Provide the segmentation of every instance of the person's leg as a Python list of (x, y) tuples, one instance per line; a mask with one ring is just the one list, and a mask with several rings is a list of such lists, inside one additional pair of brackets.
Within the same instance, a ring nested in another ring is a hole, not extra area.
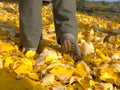
[(65, 51), (67, 52), (65, 53), (69, 53), (74, 59), (75, 60), (80, 60), (81, 58), (81, 54), (80, 49), (77, 42), (78, 28), (78, 26), (76, 18), (76, 0), (53, 0), (53, 11), (54, 17), (55, 29), (58, 43), (62, 46), (63, 46)]
[(85, 0), (77, 0), (77, 10), (80, 11), (84, 11), (85, 7)]
[(41, 37), (42, 22), (41, 17), (41, 16), (42, 0), (19, 0), (19, 5), (20, 21), (20, 36), (21, 44), (24, 48), (25, 47), (26, 50), (32, 49), (37, 50)]
[(76, 37), (77, 39), (78, 29), (78, 25), (75, 14), (76, 14), (76, 0), (53, 0), (53, 6), (54, 20), (56, 33), (58, 41), (59, 44), (61, 42), (59, 41), (62, 35), (66, 33), (70, 33)]

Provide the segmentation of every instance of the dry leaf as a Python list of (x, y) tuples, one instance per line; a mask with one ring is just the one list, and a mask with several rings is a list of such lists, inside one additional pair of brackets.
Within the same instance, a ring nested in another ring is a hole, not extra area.
[(4, 66), (8, 68), (10, 68), (8, 67), (14, 63), (11, 57), (9, 57), (5, 59), (5, 61)]
[(118, 77), (117, 73), (114, 72), (115, 69), (111, 67), (107, 67), (102, 69), (101, 68), (100, 75), (101, 73), (100, 79), (109, 83), (116, 83), (118, 79)]
[(43, 86), (38, 84), (39, 85), (34, 86), (33, 89), (34, 90), (50, 90), (48, 89), (47, 88)]
[(3, 67), (3, 60), (0, 59), (0, 69), (4, 68)]
[(60, 80), (61, 83), (68, 83), (70, 78), (71, 77), (67, 74), (60, 74), (56, 76), (58, 80)]
[[(120, 36), (119, 32), (120, 24), (116, 21), (119, 15), (115, 14), (116, 19), (113, 19), (113, 14), (105, 15), (103, 13), (98, 16), (94, 13), (89, 14), (77, 12), (76, 16), (78, 21), (79, 28), (78, 37), (78, 43), (81, 48), (82, 56), (82, 61), (84, 61), (88, 64), (81, 62), (75, 62), (68, 54), (61, 55), (61, 49), (58, 45), (56, 41), (57, 39), (54, 32), (55, 28), (54, 26), (53, 19), (52, 9), (51, 5), (46, 5), (42, 7), (43, 12), (42, 15), (43, 25), (42, 30), (43, 38), (45, 42), (39, 42), (43, 45), (38, 48), (44, 51), (39, 55), (36, 61), (33, 59), (36, 52), (29, 51), (25, 54), (20, 51), (18, 47), (20, 43), (20, 40), (18, 36), (19, 28), (19, 22), (18, 3), (13, 3), (2, 1), (4, 2), (0, 2), (0, 69), (1, 67), (0, 74), (0, 89), (3, 90), (53, 90), (60, 90), (64, 89), (69, 90), (94, 90), (92, 89), (99, 90), (119, 90), (120, 80), (120, 62), (119, 58), (120, 54)], [(103, 43), (103, 40), (107, 33), (111, 34), (107, 42)], [(38, 80), (41, 79), (41, 82)], [(15, 77), (20, 76), (17, 78)]]
[(78, 64), (77, 65), (75, 71), (75, 75), (82, 78), (87, 77), (91, 76), (90, 75), (90, 68), (87, 66), (88, 65), (83, 62), (82, 62)]
[(89, 42), (83, 41), (82, 50), (83, 55), (87, 55), (93, 53), (94, 53), (94, 47), (92, 42)]
[(93, 87), (94, 90), (113, 90), (113, 85), (110, 83), (96, 83)]
[(55, 76), (52, 74), (48, 74), (44, 76), (41, 81), (41, 85), (46, 86), (53, 85), (54, 84)]
[(74, 72), (74, 68), (71, 68), (67, 69), (66, 67), (58, 65), (59, 66), (55, 66), (51, 71), (50, 69), (50, 73), (51, 73), (55, 75), (67, 74), (70, 78)]
[(66, 90), (66, 87), (64, 86), (56, 86), (51, 88), (53, 89), (51, 90)]
[(28, 73), (27, 77), (33, 80), (39, 80), (39, 75), (35, 73)]
[(24, 55), (28, 58), (33, 58), (35, 56), (36, 52), (32, 50), (31, 50), (27, 51), (28, 52)]
[(90, 82), (89, 84), (90, 79), (88, 78), (83, 78), (75, 77), (76, 80), (81, 86), (82, 87), (85, 89), (90, 87)]

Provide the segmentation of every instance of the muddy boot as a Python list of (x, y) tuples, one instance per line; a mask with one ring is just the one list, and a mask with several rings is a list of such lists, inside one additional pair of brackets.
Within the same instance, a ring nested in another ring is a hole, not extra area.
[(70, 54), (71, 57), (76, 61), (82, 60), (81, 59), (81, 52), (77, 42), (77, 40), (73, 35), (68, 33), (69, 34), (65, 34), (61, 37), (60, 42), (61, 42), (61, 46), (65, 52), (66, 53)]

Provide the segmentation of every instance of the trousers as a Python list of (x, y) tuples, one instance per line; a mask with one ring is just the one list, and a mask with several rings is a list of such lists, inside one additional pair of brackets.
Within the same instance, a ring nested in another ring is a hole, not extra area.
[[(42, 0), (19, 0), (19, 11), (20, 19), (19, 17), (20, 25), (20, 40), (22, 45), (26, 48), (32, 48), (37, 49), (41, 40), (42, 24), (42, 16), (41, 18), (42, 10)], [(57, 40), (57, 41), (60, 45), (60, 38), (61, 38), (63, 34), (67, 33), (71, 33), (73, 35), (77, 38), (78, 30), (78, 25), (76, 17), (76, 0), (53, 0), (53, 8), (52, 8), (54, 20), (55, 29)]]

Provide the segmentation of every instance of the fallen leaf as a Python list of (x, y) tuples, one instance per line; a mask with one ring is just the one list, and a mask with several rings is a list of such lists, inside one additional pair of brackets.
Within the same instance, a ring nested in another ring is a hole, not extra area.
[(26, 52), (25, 56), (28, 58), (33, 58), (35, 56), (36, 52), (32, 50), (30, 50)]
[(60, 74), (55, 77), (62, 83), (68, 83), (70, 78), (71, 77), (67, 74)]
[(41, 81), (41, 85), (46, 86), (53, 85), (54, 84), (55, 76), (52, 74), (48, 74), (44, 76)]
[(66, 87), (64, 86), (56, 86), (52, 87), (52, 90), (66, 90)]
[(87, 64), (83, 63), (85, 62), (82, 62), (78, 63), (75, 69), (75, 75), (82, 78), (87, 77), (91, 76), (90, 75), (90, 69)]

